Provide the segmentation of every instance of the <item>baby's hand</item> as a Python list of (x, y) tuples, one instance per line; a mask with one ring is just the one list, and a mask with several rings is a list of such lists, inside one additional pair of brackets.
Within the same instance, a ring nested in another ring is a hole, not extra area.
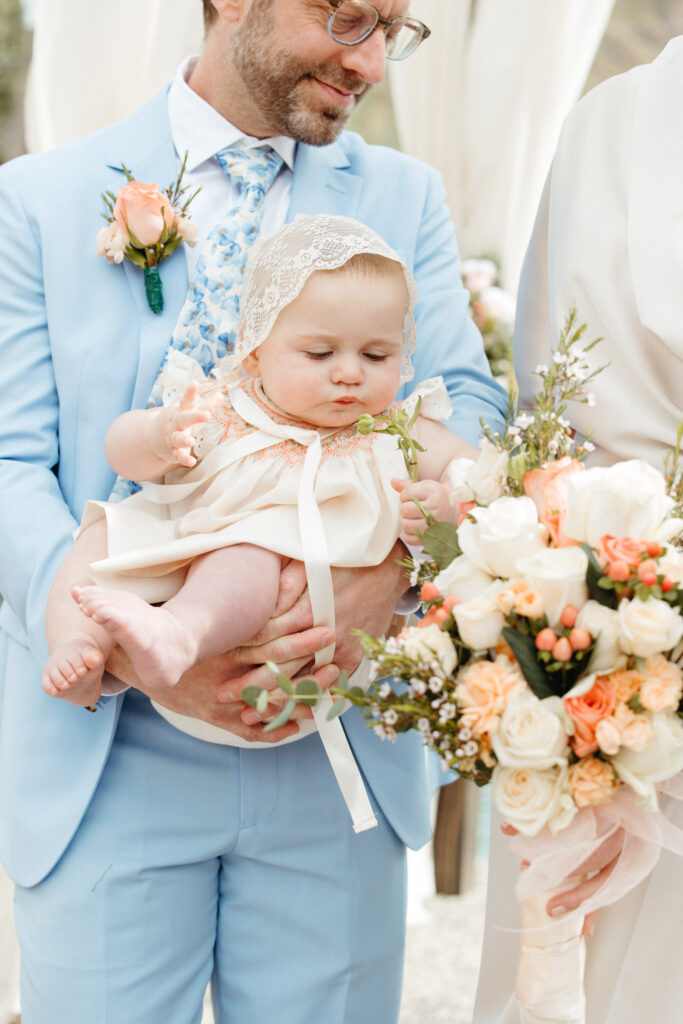
[(178, 464), (190, 468), (196, 465), (197, 459), (191, 454), (199, 425), (209, 420), (213, 410), (221, 399), (216, 393), (207, 399), (198, 395), (198, 382), (192, 382), (187, 389), (181, 401), (166, 409), (163, 430), (164, 442), (173, 461)]
[(395, 478), (391, 480), (391, 484), (400, 496), (400, 516), (401, 538), (407, 545), (420, 545), (420, 534), (425, 530), (427, 523), (415, 500), (419, 501), (426, 511), (438, 521), (451, 520), (450, 492), (444, 485), (436, 481), (430, 480), (419, 481), (415, 483)]

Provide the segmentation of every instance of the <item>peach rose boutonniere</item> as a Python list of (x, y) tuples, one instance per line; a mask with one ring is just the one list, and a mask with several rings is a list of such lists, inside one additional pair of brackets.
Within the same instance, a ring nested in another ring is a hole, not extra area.
[(192, 246), (196, 245), (197, 227), (189, 220), (188, 207), (200, 189), (187, 196), (188, 189), (182, 183), (187, 161), (186, 153), (177, 180), (163, 192), (158, 185), (138, 181), (123, 163), (121, 167), (128, 181), (116, 193), (108, 191), (101, 194), (107, 211), (102, 214), (107, 223), (97, 234), (97, 254), (105, 257), (109, 263), (121, 264), (126, 258), (143, 270), (147, 300), (153, 313), (160, 313), (163, 308), (162, 286), (158, 268), (159, 263), (170, 256), (183, 241)]

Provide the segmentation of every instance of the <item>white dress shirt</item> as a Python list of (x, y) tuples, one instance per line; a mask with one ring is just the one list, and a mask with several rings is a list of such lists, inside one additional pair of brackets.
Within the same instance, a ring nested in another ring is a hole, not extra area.
[(198, 59), (192, 56), (181, 64), (171, 85), (168, 96), (168, 107), (172, 138), (180, 159), (188, 152), (186, 169), (183, 181), (189, 188), (188, 195), (198, 187), (202, 189), (190, 205), (188, 212), (199, 233), (196, 247), (183, 246), (188, 260), (188, 268), (191, 279), (203, 242), (214, 225), (220, 221), (237, 202), (237, 192), (229, 179), (214, 158), (215, 153), (229, 146), (242, 145), (248, 148), (268, 144), (283, 158), (283, 165), (266, 195), (262, 227), (263, 233), (269, 233), (285, 222), (289, 205), (296, 148), (296, 141), (282, 135), (262, 140), (244, 135), (186, 84)]

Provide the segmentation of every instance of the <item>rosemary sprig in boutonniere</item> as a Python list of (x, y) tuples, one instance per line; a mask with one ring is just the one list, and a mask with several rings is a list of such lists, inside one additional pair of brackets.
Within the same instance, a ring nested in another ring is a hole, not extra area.
[(187, 196), (188, 187), (182, 184), (187, 162), (186, 153), (177, 179), (164, 192), (160, 191), (158, 184), (148, 184), (136, 180), (130, 170), (122, 163), (121, 168), (128, 182), (115, 193), (104, 191), (102, 195), (106, 210), (102, 215), (108, 224), (97, 233), (97, 255), (102, 255), (111, 263), (122, 263), (126, 258), (144, 271), (146, 297), (152, 313), (160, 313), (163, 308), (162, 286), (157, 265), (172, 254), (183, 241), (192, 246), (196, 245), (197, 228), (189, 219), (188, 208), (200, 189)]

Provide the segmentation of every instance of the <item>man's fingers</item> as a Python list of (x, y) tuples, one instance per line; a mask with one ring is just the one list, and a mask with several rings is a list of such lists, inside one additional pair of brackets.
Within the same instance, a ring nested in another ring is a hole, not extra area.
[(280, 667), (294, 661), (299, 661), (303, 664), (310, 660), (316, 653), (335, 641), (335, 633), (326, 626), (317, 626), (306, 630), (275, 638), (267, 642), (240, 649), (240, 657), (244, 658), (244, 664), (262, 664), (268, 661), (274, 662)]
[[(307, 589), (307, 579), (304, 563), (292, 560), (282, 566), (280, 576), (278, 594), (275, 608), (271, 620), (277, 619), (293, 608)], [(277, 635), (283, 635), (288, 630), (281, 630)], [(312, 624), (312, 619), (308, 625)]]

